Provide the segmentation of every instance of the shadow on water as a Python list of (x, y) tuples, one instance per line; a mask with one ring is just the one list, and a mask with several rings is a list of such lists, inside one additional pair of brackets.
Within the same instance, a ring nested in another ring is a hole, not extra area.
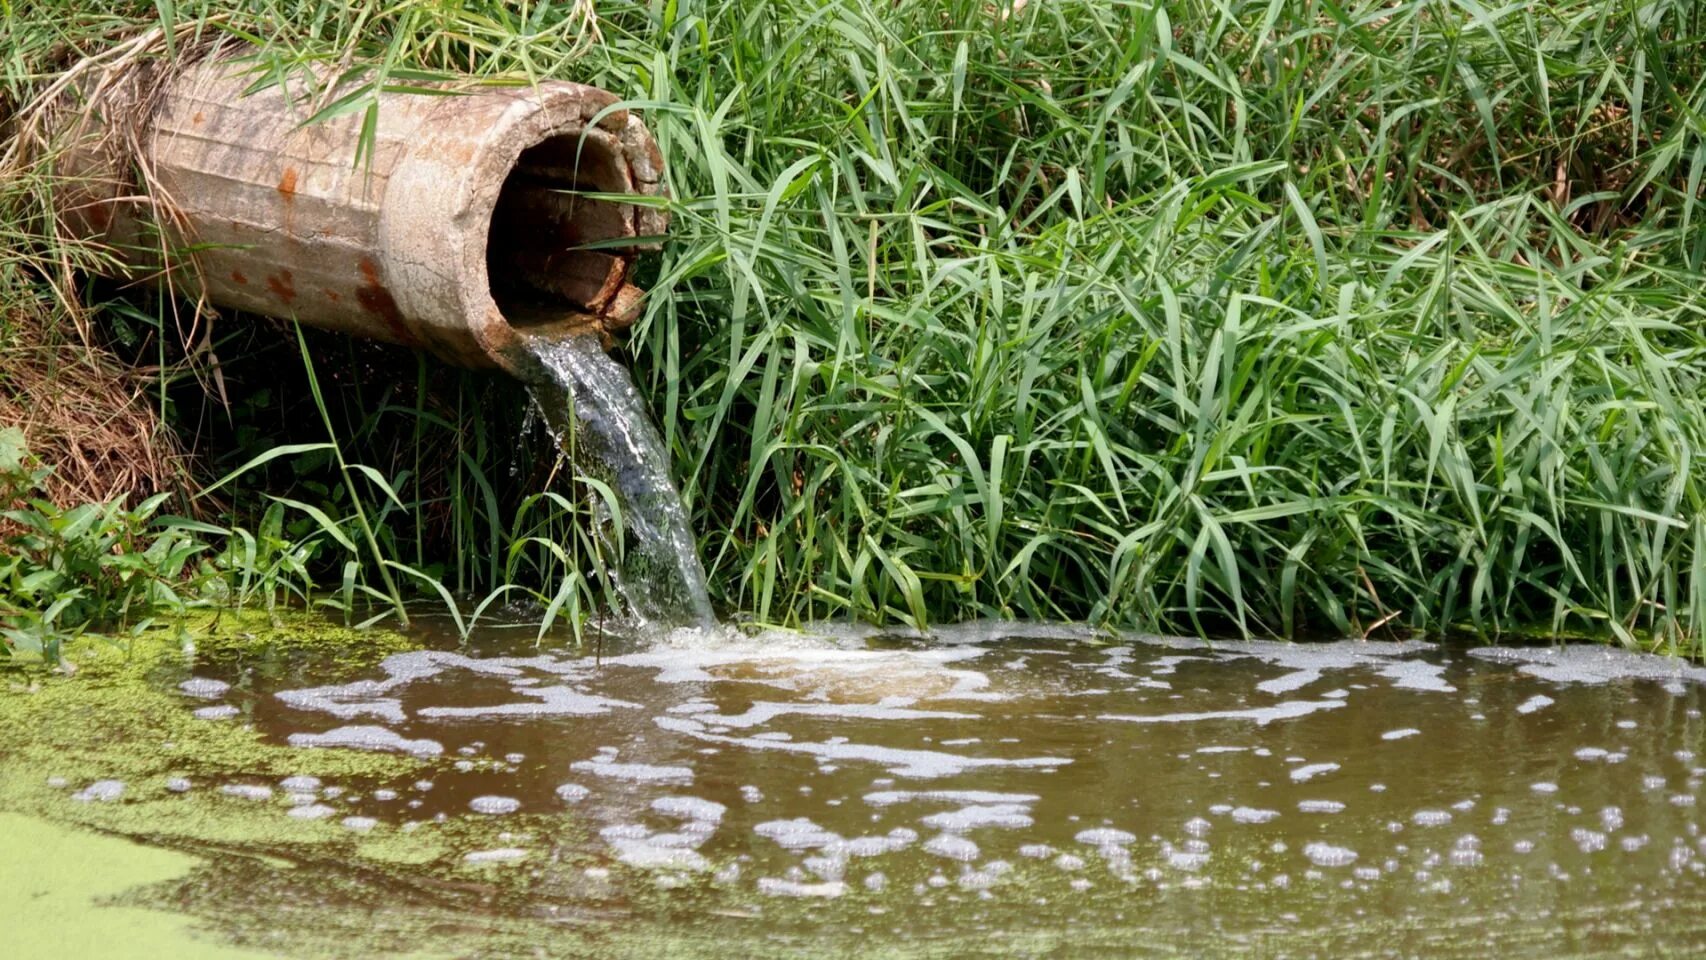
[[(270, 796), (219, 798), (277, 819), (312, 815), (380, 844), (395, 861), (316, 862), (271, 875), (227, 858), (170, 896), (241, 935), (242, 919), (291, 931), (294, 913), (271, 907), (281, 896), (326, 931), (380, 909), (396, 938), (419, 926), (454, 932), (444, 943), (477, 955), (500, 955), (515, 942), (563, 956), (597, 942), (599, 955), (792, 956), (807, 948), (835, 955), (1030, 956), (1596, 956), (1636, 949), (1684, 956), (1705, 938), (1706, 858), (1698, 811), (1703, 670), (1598, 648), (1457, 651), (1416, 643), (1267, 644), (1110, 637), (1048, 624), (961, 624), (924, 643), (841, 629), (747, 637), (728, 630), (679, 631), (658, 642), (612, 637), (601, 660), (529, 644), (530, 630), (485, 629), (461, 649), (426, 623), (417, 637), (443, 648), (401, 652), (355, 677), (243, 676), (240, 668), (203, 663), (185, 688), (185, 709), (237, 705), (269, 742), (303, 748), (405, 752), (423, 767), (395, 780), (276, 784)], [(411, 860), (413, 844), (436, 844), (433, 856)]]

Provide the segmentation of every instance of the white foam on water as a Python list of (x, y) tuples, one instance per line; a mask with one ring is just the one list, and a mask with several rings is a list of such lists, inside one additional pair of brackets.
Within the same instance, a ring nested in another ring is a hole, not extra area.
[(230, 689), (230, 683), (212, 678), (193, 677), (180, 683), (178, 687), (181, 692), (188, 696), (201, 699), (217, 699), (224, 696)]
[(941, 720), (981, 720), (976, 714), (859, 704), (755, 702), (744, 713), (733, 715), (700, 712), (693, 715), (693, 719), (714, 730), (740, 730), (762, 725), (784, 716), (798, 716), (818, 718), (886, 721)]
[(976, 843), (957, 834), (943, 833), (931, 838), (924, 843), (922, 849), (934, 855), (962, 862), (970, 862), (978, 857), (980, 849)]
[(590, 790), (582, 785), (571, 783), (565, 783), (558, 786), (555, 790), (556, 795), (566, 803), (577, 803), (590, 795)]
[(1097, 717), (1101, 720), (1147, 724), (1154, 723), (1187, 723), (1218, 720), (1249, 720), (1261, 727), (1276, 721), (1300, 718), (1317, 712), (1342, 708), (1346, 701), (1333, 699), (1310, 701), (1285, 701), (1271, 706), (1244, 709), (1145, 715), (1115, 714), (1102, 714)]
[(311, 803), (293, 806), (286, 812), (289, 817), (304, 820), (319, 820), (329, 818), (337, 812), (333, 807), (320, 803)]
[(683, 784), (692, 783), (694, 776), (692, 769), (687, 767), (638, 763), (619, 763), (609, 759), (608, 754), (588, 760), (577, 761), (569, 765), (574, 772), (587, 773), (610, 779), (639, 783), (660, 783)]
[(435, 757), (443, 754), (443, 746), (437, 741), (426, 739), (409, 739), (386, 727), (367, 725), (356, 725), (336, 728), (322, 733), (291, 733), (286, 740), (292, 746), (302, 748), (344, 748), (388, 752), (399, 752), (418, 757)]
[(1534, 713), (1556, 702), (1554, 698), (1541, 694), (1537, 694), (1530, 697), (1516, 707), (1515, 712), (1525, 715)]
[(473, 812), (490, 815), (504, 815), (518, 811), (521, 805), (519, 800), (511, 797), (491, 795), (482, 795), (470, 800), (468, 806)]
[(322, 785), (321, 779), (313, 776), (295, 775), (280, 780), (278, 784), (279, 788), (290, 792), (309, 793), (319, 790)]
[(1037, 768), (1058, 767), (1072, 762), (1070, 758), (1048, 757), (1017, 758), (969, 757), (945, 752), (866, 745), (837, 740), (821, 741), (777, 741), (750, 737), (733, 737), (708, 732), (695, 720), (660, 715), (653, 720), (660, 728), (708, 742), (756, 749), (804, 754), (834, 762), (865, 761), (880, 765), (897, 776), (924, 779), (958, 775), (969, 770), (989, 768)]
[(536, 702), (520, 702), (485, 706), (427, 707), (417, 711), (420, 717), (434, 719), (517, 717), (595, 716), (609, 713), (616, 709), (638, 709), (641, 704), (584, 693), (566, 685), (553, 686), (524, 688), (517, 691), (528, 697), (536, 698)]
[(165, 780), (164, 786), (167, 791), (175, 793), (181, 793), (188, 792), (192, 787), (192, 783), (188, 778), (180, 777), (170, 777)]
[(778, 878), (765, 877), (757, 880), (757, 890), (767, 896), (831, 899), (842, 896), (846, 891), (846, 883), (839, 881), (816, 883), (806, 883)]
[(1261, 809), (1244, 806), (1236, 806), (1230, 812), (1231, 818), (1236, 822), (1246, 824), (1259, 824), (1266, 823), (1276, 818), (1280, 815), (1278, 811), (1266, 809)]
[(1521, 672), (1553, 683), (1598, 685), (1625, 679), (1643, 679), (1659, 681), (1686, 681), (1697, 684), (1706, 683), (1706, 668), (1696, 667), (1681, 659), (1602, 646), (1571, 645), (1548, 648), (1487, 647), (1470, 649), (1469, 655), (1486, 661), (1516, 665)]
[(1319, 867), (1342, 867), (1351, 865), (1357, 860), (1358, 854), (1349, 848), (1325, 842), (1312, 842), (1305, 845), (1303, 852), (1306, 858)]
[(1390, 741), (1397, 740), (1419, 735), (1421, 731), (1415, 728), (1403, 728), (1386, 731), (1381, 736), (1382, 740)]
[(838, 834), (831, 832), (804, 818), (770, 821), (758, 824), (752, 829), (755, 834), (772, 840), (784, 848), (795, 850), (821, 848), (842, 842), (843, 838)]
[(224, 720), (237, 716), (240, 712), (237, 707), (227, 704), (220, 704), (195, 709), (192, 713), (196, 718), (206, 720)]
[(1125, 846), (1135, 842), (1136, 836), (1129, 832), (1117, 829), (1104, 827), (1088, 829), (1079, 832), (1073, 837), (1077, 842), (1087, 845), (1099, 847), (1112, 847)]
[(629, 866), (642, 869), (705, 871), (710, 869), (711, 863), (695, 850), (686, 847), (658, 845), (647, 840), (615, 839), (610, 842), (618, 860)]
[(1033, 825), (1034, 821), (1027, 806), (1020, 804), (992, 804), (967, 806), (926, 816), (920, 821), (924, 826), (946, 832), (962, 832), (986, 827), (1020, 829)]
[(521, 848), (496, 848), (469, 852), (463, 857), (464, 861), (477, 864), (494, 864), (515, 862), (526, 858), (530, 855), (528, 850)]
[(863, 797), (864, 801), (872, 806), (883, 807), (911, 801), (924, 801), (972, 805), (977, 804), (1031, 804), (1041, 800), (1040, 796), (1033, 794), (972, 790), (944, 790), (892, 790), (867, 793)]
[(81, 802), (113, 802), (119, 800), (125, 792), (126, 786), (125, 781), (114, 779), (102, 779), (92, 783), (71, 795), (70, 799)]
[(1295, 782), (1306, 782), (1318, 776), (1336, 771), (1341, 768), (1339, 764), (1331, 762), (1308, 764), (1290, 770), (1290, 779)]
[(710, 800), (684, 796), (671, 796), (654, 799), (651, 804), (653, 810), (662, 814), (711, 823), (720, 822), (727, 810), (725, 805)]
[(270, 799), (274, 792), (270, 786), (249, 784), (228, 784), (219, 788), (222, 794), (252, 801), (262, 801)]
[(1453, 815), (1450, 811), (1442, 810), (1421, 810), (1414, 813), (1411, 818), (1411, 822), (1417, 826), (1426, 827), (1442, 826), (1453, 821)]
[(1298, 802), (1297, 807), (1300, 812), (1316, 814), (1336, 814), (1342, 812), (1346, 805), (1342, 802), (1330, 800), (1304, 800)]

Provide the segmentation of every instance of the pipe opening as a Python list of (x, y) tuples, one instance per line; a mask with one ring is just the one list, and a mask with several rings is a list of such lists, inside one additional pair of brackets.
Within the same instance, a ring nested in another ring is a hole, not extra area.
[(585, 250), (585, 246), (633, 239), (636, 231), (630, 206), (582, 195), (586, 192), (625, 193), (630, 190), (627, 162), (618, 149), (596, 137), (571, 134), (553, 136), (523, 151), (502, 185), (492, 216), (486, 246), (487, 273), (491, 296), (505, 320), (513, 327), (595, 323), (608, 329), (624, 326), (632, 319), (623, 315), (631, 298), (620, 296), (626, 284), (629, 256), (624, 246)]

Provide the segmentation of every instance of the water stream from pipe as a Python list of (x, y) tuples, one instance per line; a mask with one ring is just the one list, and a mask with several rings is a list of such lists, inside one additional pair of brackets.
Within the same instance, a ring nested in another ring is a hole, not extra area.
[(705, 575), (681, 498), (669, 475), (669, 455), (626, 369), (606, 355), (596, 336), (554, 339), (538, 338), (529, 347), (539, 369), (527, 385), (554, 437), (582, 476), (604, 483), (613, 495), (615, 511), (600, 495), (593, 498), (598, 517), (596, 528), (601, 545), (615, 558), (609, 572), (632, 617), (648, 625), (709, 627), (715, 623), (708, 597)]

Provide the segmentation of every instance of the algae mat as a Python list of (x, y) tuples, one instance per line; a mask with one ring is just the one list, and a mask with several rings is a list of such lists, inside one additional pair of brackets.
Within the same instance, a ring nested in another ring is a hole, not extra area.
[(145, 887), (184, 877), (197, 865), (196, 858), (119, 839), (84, 832), (16, 814), (0, 812), (0, 876), (13, 910), (6, 924), (7, 955), (20, 960), (57, 957), (99, 957), (115, 960), (172, 957), (178, 960), (242, 960), (271, 956), (234, 947), (200, 930), (189, 919), (153, 909), (124, 905), (125, 896)]

